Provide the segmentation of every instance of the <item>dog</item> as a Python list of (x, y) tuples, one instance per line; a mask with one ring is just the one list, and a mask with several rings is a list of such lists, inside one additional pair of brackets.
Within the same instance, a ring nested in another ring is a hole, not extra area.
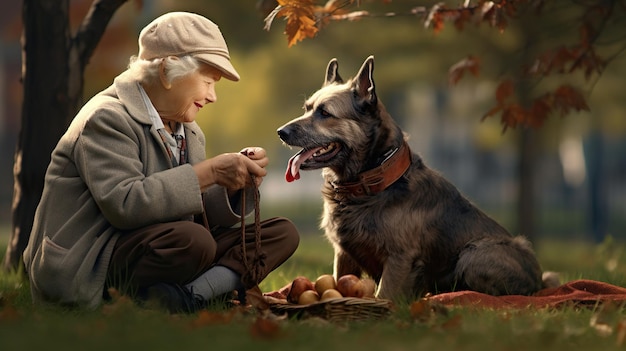
[(328, 63), (323, 86), (305, 101), (304, 114), (278, 128), (278, 137), (288, 146), (302, 149), (288, 161), (285, 178), (289, 183), (300, 178), (299, 170), (322, 169), (323, 180), (322, 193), (324, 201), (321, 226), (334, 249), (333, 275), (337, 278), (347, 274), (368, 275), (377, 282), (376, 297), (393, 300), (461, 290), (471, 290), (493, 295), (530, 295), (545, 287), (553, 277), (547, 277), (544, 283), (540, 266), (529, 241), (521, 236), (513, 236), (503, 227), (470, 202), (455, 186), (436, 171), (429, 168), (418, 154), (412, 152), (407, 142), (407, 135), (392, 118), (377, 95), (374, 80), (374, 56), (365, 60), (356, 76), (344, 82), (338, 71), (338, 61), (334, 58)]

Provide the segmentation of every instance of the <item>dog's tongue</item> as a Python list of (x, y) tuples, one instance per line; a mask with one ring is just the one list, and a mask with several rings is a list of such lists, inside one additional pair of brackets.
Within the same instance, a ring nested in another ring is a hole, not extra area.
[(285, 174), (285, 179), (287, 182), (291, 182), (300, 178), (299, 172), (301, 164), (307, 160), (307, 159), (311, 158), (313, 154), (323, 148), (321, 147), (308, 150), (302, 150), (290, 158), (288, 164)]

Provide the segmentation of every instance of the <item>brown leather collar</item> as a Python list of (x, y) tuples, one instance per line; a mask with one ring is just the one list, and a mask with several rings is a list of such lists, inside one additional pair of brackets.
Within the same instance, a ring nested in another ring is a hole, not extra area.
[(347, 183), (330, 183), (334, 189), (336, 199), (342, 199), (351, 196), (355, 197), (367, 195), (373, 195), (381, 192), (400, 178), (407, 170), (411, 164), (412, 157), (409, 145), (405, 141), (401, 146), (393, 151), (391, 155), (386, 158), (378, 167), (359, 174), (360, 181)]

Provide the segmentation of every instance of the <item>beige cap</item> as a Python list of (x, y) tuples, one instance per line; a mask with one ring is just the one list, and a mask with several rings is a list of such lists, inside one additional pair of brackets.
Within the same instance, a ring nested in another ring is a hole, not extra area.
[(236, 82), (241, 78), (231, 63), (228, 49), (225, 41), (217, 25), (201, 15), (185, 12), (170, 12), (155, 19), (140, 32), (139, 39), (139, 58), (147, 60), (170, 56), (180, 56), (191, 55), (204, 62), (217, 68), (223, 72), (223, 77)]

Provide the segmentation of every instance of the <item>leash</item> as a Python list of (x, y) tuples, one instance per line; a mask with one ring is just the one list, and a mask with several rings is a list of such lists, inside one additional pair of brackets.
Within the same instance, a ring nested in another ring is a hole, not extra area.
[[(255, 225), (254, 229), (255, 233), (255, 254), (252, 262), (249, 262), (247, 253), (246, 242), (246, 188), (242, 189), (241, 202), (241, 244), (240, 248), (242, 259), (246, 272), (242, 275), (241, 280), (245, 286), (238, 290), (238, 299), (241, 303), (245, 303), (246, 299), (246, 288), (258, 286), (260, 278), (263, 273), (262, 267), (265, 267), (265, 262), (266, 254), (261, 252), (261, 232), (260, 209), (260, 193), (255, 181), (255, 176), (250, 174), (254, 192), (254, 210), (255, 214), (254, 219)], [(209, 230), (208, 218), (203, 210), (203, 225)], [(203, 209), (205, 207), (203, 198)], [(247, 155), (247, 153), (242, 152), (242, 154)]]
[(265, 255), (261, 251), (261, 235), (260, 212), (260, 193), (255, 181), (255, 175), (250, 175), (254, 189), (254, 210), (255, 214), (254, 219), (255, 229), (255, 254), (252, 262), (249, 262), (247, 253), (246, 242), (246, 225), (245, 221), (246, 213), (246, 190), (242, 189), (241, 206), (241, 252), (242, 258), (246, 272), (242, 277), (242, 282), (247, 286), (253, 286), (257, 285), (263, 272), (261, 268), (265, 266)]

